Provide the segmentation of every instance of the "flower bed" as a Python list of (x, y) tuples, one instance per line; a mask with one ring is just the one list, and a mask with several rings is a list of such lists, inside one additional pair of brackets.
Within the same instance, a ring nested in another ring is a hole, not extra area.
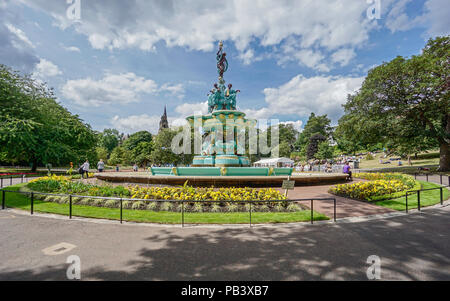
[(329, 192), (336, 195), (362, 200), (371, 201), (377, 201), (400, 197), (404, 195), (406, 191), (420, 189), (420, 183), (414, 180), (411, 176), (393, 173), (362, 173), (355, 176), (356, 177), (369, 180), (364, 182), (359, 182), (351, 184), (342, 184), (331, 187)]
[[(202, 202), (185, 202), (185, 211), (190, 212), (238, 212), (249, 211), (251, 204), (243, 202), (229, 202), (232, 201), (252, 201), (252, 211), (267, 212), (290, 212), (303, 210), (299, 204), (284, 202), (266, 202), (273, 200), (283, 200), (287, 198), (280, 192), (271, 188), (258, 189), (250, 188), (196, 188), (186, 185), (175, 187), (149, 187), (131, 186), (127, 187), (119, 186), (101, 186), (72, 181), (70, 177), (52, 175), (32, 180), (28, 183), (27, 188), (33, 191), (66, 194), (74, 194), (101, 197), (117, 197), (143, 199), (134, 201), (122, 201), (123, 208), (130, 209), (160, 211), (181, 211), (181, 202), (175, 201), (206, 201)], [(73, 197), (73, 204), (115, 208), (119, 208), (120, 204), (119, 200), (114, 200), (91, 198), (83, 198)], [(50, 202), (67, 203), (68, 197), (36, 195), (37, 198)]]

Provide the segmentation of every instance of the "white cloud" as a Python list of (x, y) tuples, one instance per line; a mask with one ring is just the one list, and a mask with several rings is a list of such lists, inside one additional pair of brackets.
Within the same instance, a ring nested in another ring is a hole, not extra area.
[[(276, 88), (268, 88), (264, 89), (265, 99), (267, 106), (259, 109), (246, 109), (242, 110), (249, 118), (256, 119), (268, 119), (274, 116), (285, 115), (296, 115), (301, 118), (309, 116), (311, 112), (322, 115), (327, 114), (334, 122), (342, 113), (342, 109), (341, 105), (346, 102), (347, 95), (354, 92), (359, 89), (364, 78), (362, 77), (351, 77), (329, 76), (327, 77), (319, 76), (308, 78), (298, 75), (286, 83)], [(140, 130), (149, 130), (156, 133), (159, 127), (160, 116), (151, 116), (145, 114), (141, 115), (134, 115), (120, 118), (118, 115), (111, 120), (111, 125), (125, 132), (132, 132)], [(179, 115), (169, 117), (169, 123), (173, 126), (179, 126), (185, 124), (185, 117), (199, 113), (207, 115), (207, 102), (200, 102), (196, 103), (185, 103), (177, 106), (174, 111)], [(300, 120), (279, 122), (282, 124), (292, 124), (298, 131), (302, 130), (303, 122)]]
[(423, 17), (426, 23), (428, 23), (428, 29), (427, 31), (430, 36), (440, 36), (449, 35), (450, 31), (450, 8), (448, 0), (428, 0), (424, 6), (426, 11)]
[(166, 83), (167, 84), (162, 85), (160, 89), (158, 90), (167, 92), (171, 95), (176, 96), (180, 99), (184, 98), (184, 91), (185, 93), (184, 85), (182, 84), (171, 85)]
[[(121, 132), (128, 133), (133, 133), (139, 131), (145, 130), (155, 134), (159, 131), (159, 123), (162, 116), (143, 114), (141, 115), (132, 115), (125, 117), (114, 116), (110, 121), (111, 126), (117, 129)], [(169, 117), (168, 120), (170, 126), (182, 126), (186, 124), (185, 118), (175, 118)]]
[(206, 102), (198, 103), (185, 103), (176, 107), (175, 111), (180, 114), (180, 116), (189, 116), (200, 113), (201, 111), (201, 114), (207, 114), (208, 112), (208, 107), (207, 100)]
[(95, 80), (88, 78), (72, 80), (68, 80), (62, 88), (62, 95), (66, 98), (81, 106), (92, 106), (97, 107), (102, 105), (117, 104), (125, 104), (141, 101), (141, 94), (156, 95), (160, 93), (167, 93), (170, 95), (177, 95), (181, 98), (184, 97), (184, 90), (183, 85), (179, 84), (175, 85), (165, 84), (159, 87), (155, 81), (138, 76), (131, 72), (119, 74), (106, 74), (101, 80)]
[(267, 106), (257, 110), (243, 110), (247, 115), (256, 118), (268, 118), (274, 115), (296, 115), (300, 117), (307, 117), (312, 111), (319, 115), (326, 114), (335, 120), (342, 114), (342, 109), (341, 105), (346, 102), (347, 95), (354, 92), (359, 89), (364, 79), (363, 77), (322, 76), (318, 76), (307, 78), (302, 75), (297, 75), (288, 82), (276, 88), (268, 88), (264, 89), (265, 99)]
[(152, 80), (137, 76), (136, 74), (131, 72), (116, 75), (112, 74), (108, 74), (103, 78), (99, 80), (94, 80), (90, 78), (80, 79), (67, 81), (61, 90), (64, 97), (71, 100), (77, 104), (83, 106), (92, 106), (96, 107), (115, 103), (124, 104), (140, 101), (140, 94), (143, 93), (152, 94), (157, 92), (158, 88), (156, 83)]
[(408, 16), (407, 12), (406, 12), (408, 4), (412, 3), (412, 0), (401, 0), (394, 3), (390, 9), (386, 19), (386, 26), (393, 32), (410, 30), (417, 27), (423, 27), (427, 28), (427, 35), (433, 37), (440, 35), (448, 35), (450, 32), (450, 7), (447, 0), (427, 0), (424, 5), (424, 14), (413, 17)]
[(331, 56), (332, 61), (336, 63), (339, 63), (341, 66), (345, 66), (349, 64), (350, 60), (352, 60), (356, 55), (353, 49), (341, 49), (337, 51)]
[[(28, 47), (33, 48), (35, 48), (34, 44), (32, 43), (26, 35), (21, 29), (17, 28), (11, 24), (7, 23), (8, 24), (5, 24), (8, 30), (12, 33), (22, 42)], [(20, 48), (20, 45), (16, 45), (17, 48)]]
[(40, 61), (35, 52), (35, 49), (33, 44), (23, 31), (17, 28), (10, 23), (16, 22), (20, 18), (19, 14), (11, 10), (8, 10), (6, 2), (0, 0), (0, 62), (18, 70), (28, 73), (32, 72), (35, 66)]
[(49, 77), (54, 77), (62, 74), (62, 72), (57, 65), (45, 59), (41, 58), (39, 63), (36, 65), (33, 74), (34, 78), (42, 80)]
[(301, 132), (303, 128), (303, 122), (300, 120), (296, 120), (298, 121), (290, 121), (280, 122), (280, 124), (285, 124), (285, 125), (289, 124), (293, 124), (292, 125), (297, 131)]
[(154, 115), (150, 116), (146, 114), (140, 115), (133, 115), (126, 117), (122, 118), (116, 115), (111, 120), (111, 125), (113, 126), (121, 132), (130, 133), (139, 131), (144, 130), (150, 131), (152, 133), (156, 133), (159, 128), (159, 122), (161, 117)]
[[(86, 35), (93, 48), (100, 49), (110, 49), (137, 48), (154, 52), (156, 43), (163, 41), (168, 47), (178, 46), (201, 51), (213, 51), (218, 40), (230, 41), (234, 43), (244, 64), (248, 64), (255, 60), (254, 50), (251, 45), (267, 47), (276, 46), (291, 37), (296, 37), (302, 50), (297, 59), (307, 65), (306, 55), (312, 50), (320, 48), (330, 52), (340, 48), (356, 48), (368, 41), (369, 33), (375, 26), (366, 16), (365, 12), (368, 6), (365, 1), (344, 0), (340, 1), (297, 1), (293, 0), (273, 1), (235, 0), (217, 2), (208, 0), (188, 1), (137, 1), (130, 5), (124, 2), (90, 1), (83, 2), (81, 22), (74, 23), (66, 18), (65, 13), (67, 7), (64, 1), (54, 0), (21, 0), (28, 5), (39, 8), (53, 16), (61, 29), (72, 25), (77, 32)], [(320, 54), (315, 54), (316, 65), (312, 64), (312, 68), (326, 71), (326, 64), (318, 64)]]
[(77, 47), (73, 46), (69, 46), (67, 47), (63, 46), (63, 47), (66, 51), (73, 52), (81, 52), (81, 50)]

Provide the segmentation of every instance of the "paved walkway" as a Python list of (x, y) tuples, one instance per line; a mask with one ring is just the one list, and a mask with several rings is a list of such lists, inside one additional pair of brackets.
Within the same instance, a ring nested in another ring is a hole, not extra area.
[[(394, 212), (393, 210), (375, 205), (366, 202), (358, 201), (338, 196), (328, 193), (329, 188), (334, 185), (319, 185), (317, 186), (301, 186), (289, 191), (288, 196), (291, 199), (305, 199), (328, 198), (336, 198), (336, 212), (337, 218), (338, 218), (373, 215)], [(314, 206), (314, 210), (324, 214), (332, 218), (334, 213), (334, 209), (333, 200), (315, 200), (313, 206)], [(300, 202), (303, 204), (310, 207), (310, 202)], [(358, 181), (348, 182), (349, 183), (354, 183)], [(282, 191), (284, 190), (280, 189), (278, 190)]]
[[(429, 175), (428, 177), (428, 181), (431, 182), (438, 184), (441, 184), (441, 177), (438, 175)], [(450, 176), (444, 175), (442, 175), (442, 185), (447, 186), (445, 185), (450, 185)], [(427, 181), (427, 179), (426, 175), (417, 175), (416, 178), (417, 180), (426, 181)]]
[[(16, 214), (9, 210), (0, 210), (0, 248), (2, 256), (0, 263), (0, 280), (66, 280), (67, 258), (71, 255), (78, 255), (81, 261), (81, 280), (257, 280), (367, 280), (366, 272), (370, 265), (366, 260), (371, 254), (381, 258), (381, 280), (450, 280), (450, 230), (448, 226), (450, 206), (391, 218), (356, 223), (301, 225), (276, 225), (266, 228), (247, 228), (231, 229), (196, 227), (175, 228), (134, 225), (105, 224)], [(49, 248), (56, 250), (52, 254), (48, 252)]]

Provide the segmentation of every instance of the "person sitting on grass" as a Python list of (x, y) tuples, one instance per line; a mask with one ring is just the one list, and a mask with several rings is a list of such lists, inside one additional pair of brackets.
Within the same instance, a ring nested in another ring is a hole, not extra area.
[(344, 166), (343, 167), (343, 173), (344, 173), (348, 174), (347, 180), (352, 180), (352, 175), (351, 168), (349, 164), (349, 162), (346, 162)]

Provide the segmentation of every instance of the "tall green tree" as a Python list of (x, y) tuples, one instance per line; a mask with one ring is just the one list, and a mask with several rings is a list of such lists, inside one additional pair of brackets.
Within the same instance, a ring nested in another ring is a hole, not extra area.
[(308, 160), (315, 158), (317, 158), (316, 154), (319, 150), (319, 145), (321, 145), (323, 143), (328, 143), (326, 137), (319, 133), (316, 133), (309, 138), (309, 142), (306, 151), (306, 155)]
[(381, 142), (389, 146), (391, 151), (400, 155), (406, 155), (438, 147), (440, 148), (440, 171), (450, 171), (450, 46), (450, 36), (430, 39), (420, 55), (409, 58), (398, 57), (371, 70), (365, 80), (360, 91), (350, 97), (344, 106), (345, 115), (339, 122), (340, 131), (366, 145), (373, 145)]
[(177, 165), (183, 161), (183, 156), (173, 153), (171, 147), (172, 140), (176, 136), (179, 131), (169, 128), (163, 129), (154, 137), (154, 149), (151, 154), (151, 159), (152, 163), (159, 164), (172, 164)]
[(117, 129), (104, 129), (104, 130), (100, 135), (99, 142), (99, 146), (105, 148), (108, 152), (108, 156), (113, 150), (113, 149), (120, 145), (119, 144), (119, 143), (123, 136), (124, 135), (121, 135)]
[(129, 150), (122, 146), (116, 146), (118, 147), (114, 148), (110, 155), (110, 157), (108, 160), (108, 164), (113, 165), (121, 164), (126, 165), (130, 164), (132, 163), (131, 154)]
[(143, 167), (147, 166), (150, 161), (151, 163), (151, 154), (154, 148), (153, 142), (152, 141), (148, 142), (147, 141), (143, 141), (138, 144), (130, 151), (131, 153), (131, 160), (132, 160), (140, 166), (144, 166)]
[(331, 126), (331, 120), (326, 115), (317, 115), (317, 116), (313, 113), (311, 113), (307, 122), (304, 127), (303, 131), (299, 134), (297, 139), (294, 145), (295, 150), (300, 152), (305, 153), (311, 137), (316, 134), (319, 134), (323, 136), (328, 140), (331, 136), (333, 128)]
[(95, 146), (97, 142), (95, 134), (89, 125), (84, 123), (78, 116), (72, 114), (57, 102), (52, 89), (26, 75), (22, 75), (1, 64), (0, 67), (0, 157), (9, 162), (31, 163), (33, 172), (39, 164), (66, 165), (70, 162), (79, 163), (85, 159), (96, 160)]
[(132, 150), (138, 146), (141, 142), (151, 142), (152, 140), (152, 135), (150, 132), (146, 131), (140, 131), (130, 135), (123, 143), (124, 147), (131, 151)]

